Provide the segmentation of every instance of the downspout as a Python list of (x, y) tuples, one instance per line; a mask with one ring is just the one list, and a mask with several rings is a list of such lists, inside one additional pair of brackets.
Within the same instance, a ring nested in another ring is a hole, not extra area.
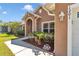
[(67, 54), (68, 56), (72, 56), (72, 20), (71, 16), (72, 18), (71, 9), (70, 5), (68, 5), (68, 23), (67, 21), (68, 25), (68, 29), (66, 30), (68, 30), (67, 37)]

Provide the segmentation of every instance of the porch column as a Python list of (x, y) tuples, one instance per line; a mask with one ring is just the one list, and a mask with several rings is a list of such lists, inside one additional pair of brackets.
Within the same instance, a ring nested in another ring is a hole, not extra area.
[(32, 32), (36, 31), (34, 30), (35, 28), (35, 22), (36, 21), (32, 20)]
[(37, 22), (38, 16), (35, 20), (35, 31), (37, 31)]
[(25, 38), (27, 36), (26, 31), (26, 21), (24, 22), (25, 30)]

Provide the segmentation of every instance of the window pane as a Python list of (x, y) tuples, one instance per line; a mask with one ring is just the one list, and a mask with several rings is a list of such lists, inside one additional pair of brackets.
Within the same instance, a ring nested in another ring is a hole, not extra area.
[(50, 28), (54, 28), (54, 22), (51, 22), (50, 24)]
[(44, 28), (48, 28), (48, 23), (46, 23), (42, 26), (44, 26)]
[(50, 33), (54, 32), (54, 29), (50, 29)]
[(48, 29), (43, 29), (43, 33), (44, 32), (48, 33)]

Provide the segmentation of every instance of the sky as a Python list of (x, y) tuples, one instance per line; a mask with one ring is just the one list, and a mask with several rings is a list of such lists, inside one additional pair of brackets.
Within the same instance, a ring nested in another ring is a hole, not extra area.
[(4, 21), (3, 22), (16, 21), (21, 21), (23, 16), (24, 16), (27, 11), (30, 12), (34, 11), (34, 10), (43, 4), (39, 3), (0, 3), (0, 20)]

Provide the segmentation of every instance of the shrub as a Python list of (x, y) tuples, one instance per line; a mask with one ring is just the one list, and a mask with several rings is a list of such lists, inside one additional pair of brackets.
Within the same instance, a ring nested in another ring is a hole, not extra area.
[(46, 33), (45, 36), (45, 40), (48, 41), (53, 41), (54, 39), (54, 35), (51, 33)]
[[(36, 37), (36, 40), (35, 41), (40, 45), (41, 44), (43, 43), (43, 44), (49, 44), (51, 46), (51, 49), (53, 51), (54, 50), (54, 32), (53, 33), (35, 32), (33, 34)], [(41, 41), (39, 42), (39, 41)], [(39, 43), (38, 42), (39, 42)], [(40, 43), (41, 42), (41, 43)]]
[(13, 34), (10, 32), (6, 32), (6, 34)]
[(23, 36), (24, 36), (24, 31), (22, 30), (17, 30), (16, 33), (16, 35)]
[(32, 34), (36, 37), (38, 37), (38, 39), (43, 39), (45, 41), (49, 41), (54, 40), (54, 33), (50, 33), (40, 32), (35, 32)]
[(37, 39), (44, 39), (44, 37), (45, 33), (43, 32), (34, 32), (33, 35), (37, 37), (39, 38)]

